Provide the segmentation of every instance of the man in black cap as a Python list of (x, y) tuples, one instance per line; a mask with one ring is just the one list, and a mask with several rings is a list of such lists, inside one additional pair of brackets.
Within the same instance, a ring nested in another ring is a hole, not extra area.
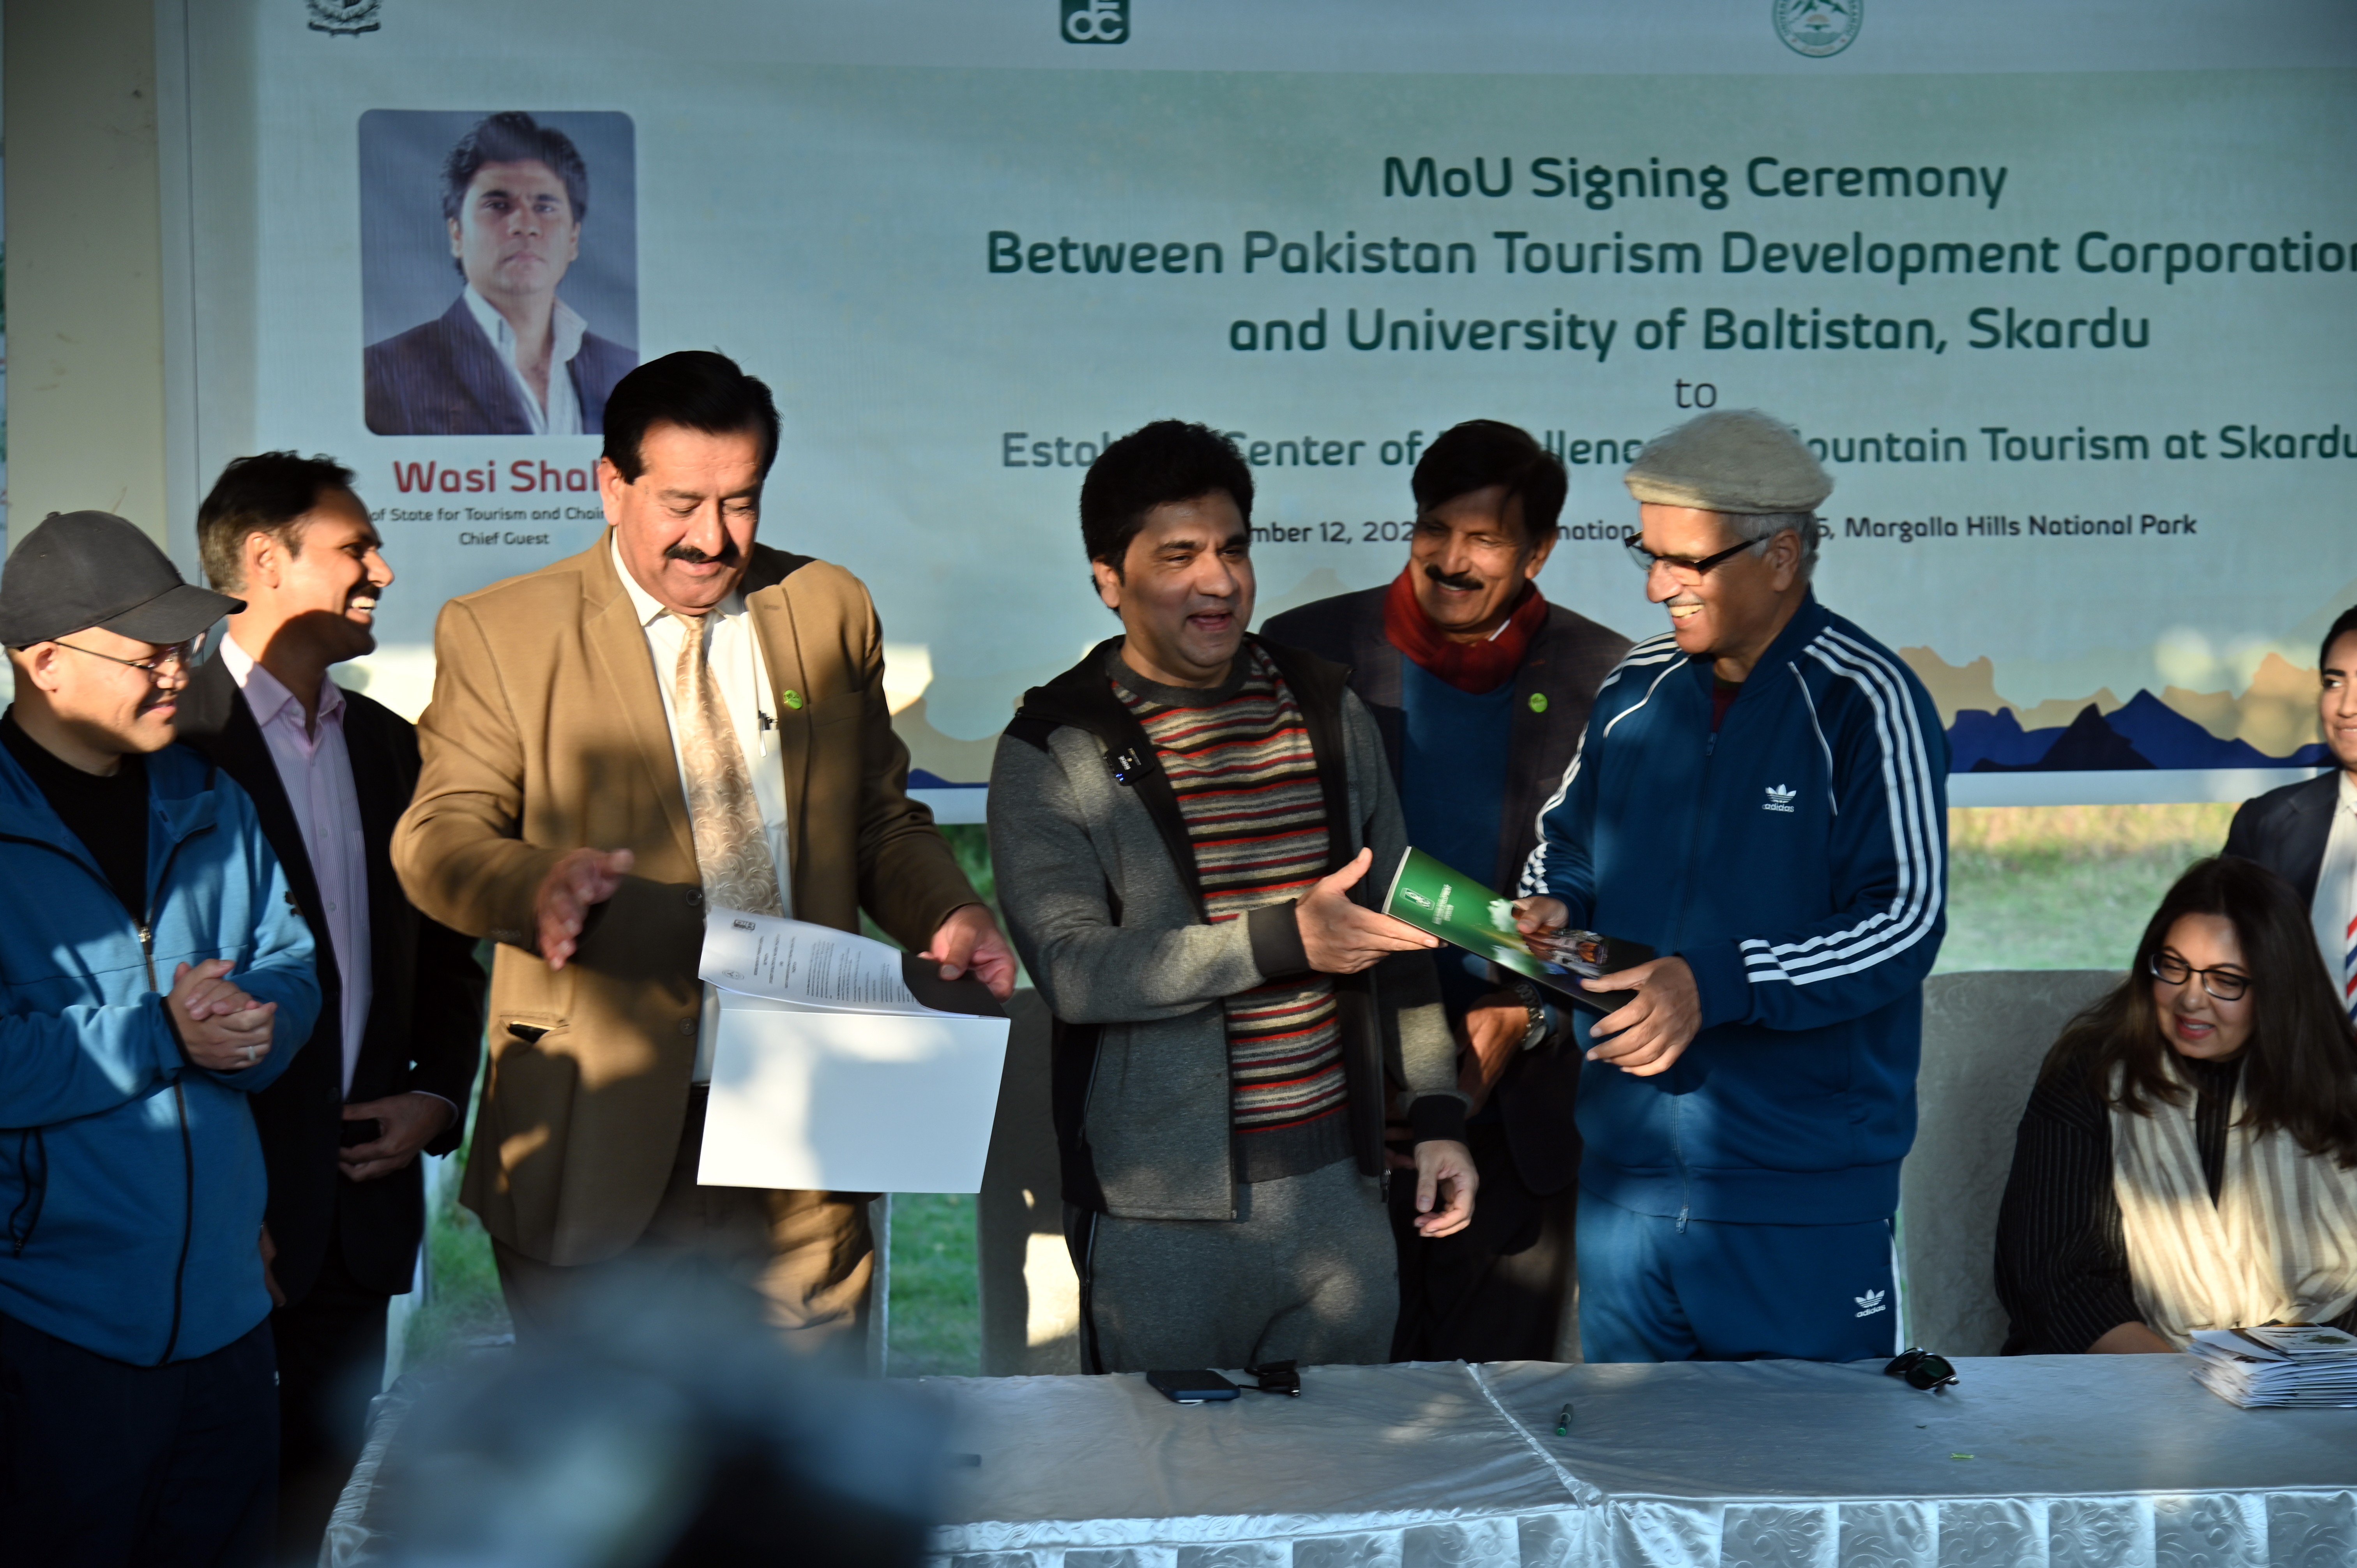
[(53, 514), (26, 537), (0, 575), (0, 632), (14, 670), (16, 696), (0, 726), (0, 1537), (11, 1563), (256, 1563), (268, 1552), (277, 1443), (274, 1368), (260, 1240), (265, 1181), (247, 1097), (279, 1077), (320, 1008), (309, 936), (243, 791), (173, 738), (178, 699), (205, 628), (242, 602), (188, 585), (138, 528), (107, 513)]

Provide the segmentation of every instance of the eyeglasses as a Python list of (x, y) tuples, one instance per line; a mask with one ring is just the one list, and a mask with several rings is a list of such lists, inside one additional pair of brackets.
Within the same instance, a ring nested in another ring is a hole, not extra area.
[(1884, 1369), (1886, 1375), (1903, 1379), (1910, 1388), (1944, 1394), (1945, 1387), (1957, 1384), (1959, 1380), (1953, 1367), (1946, 1359), (1918, 1348), (1910, 1348), (1889, 1363)]
[(2155, 955), (2150, 963), (2150, 972), (2164, 983), (2181, 986), (2200, 976), (2203, 991), (2214, 999), (2226, 1002), (2239, 1001), (2247, 994), (2251, 983), (2250, 978), (2238, 971), (2222, 967), (2196, 970), (2176, 953), (2165, 950)]
[(168, 648), (148, 660), (130, 660), (88, 649), (59, 639), (58, 646), (142, 671), (152, 680), (167, 671), (176, 671), (184, 673), (191, 669), (199, 655), (205, 640), (204, 634)]
[(1646, 548), (1639, 536), (1631, 536), (1623, 541), (1632, 564), (1648, 575), (1658, 566), (1669, 571), (1674, 580), (1687, 583), (1697, 583), (1714, 568), (1740, 553), (1759, 547), (1764, 541), (1744, 541), (1719, 552), (1700, 559), (1655, 553)]
[(1297, 1360), (1288, 1359), (1244, 1368), (1245, 1372), (1258, 1380), (1254, 1386), (1257, 1391), (1298, 1397), (1302, 1390)]

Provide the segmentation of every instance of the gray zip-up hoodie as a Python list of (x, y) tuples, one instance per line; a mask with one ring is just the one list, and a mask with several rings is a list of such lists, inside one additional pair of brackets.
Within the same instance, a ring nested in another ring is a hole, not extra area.
[[(1214, 925), (1205, 918), (1183, 820), (1143, 729), (1111, 691), (1105, 673), (1118, 639), (1026, 698), (996, 750), (988, 802), (992, 860), (1014, 943), (1056, 1018), (1054, 1092), (1065, 1201), (1126, 1219), (1228, 1219), (1235, 1213), (1224, 998), (1308, 966), (1290, 902)], [(1355, 1153), (1362, 1174), (1380, 1176), (1385, 1104), (1402, 1093), (1418, 1140), (1462, 1139), (1465, 1102), (1455, 1088), (1456, 1046), (1445, 1022), (1430, 955), (1408, 951), (1359, 976), (1337, 977)], [(1357, 891), (1372, 902), (1405, 846), (1401, 815), (1375, 725), (1336, 665), (1263, 642), (1302, 708), (1324, 786), (1333, 868), (1372, 845), (1374, 863)]]

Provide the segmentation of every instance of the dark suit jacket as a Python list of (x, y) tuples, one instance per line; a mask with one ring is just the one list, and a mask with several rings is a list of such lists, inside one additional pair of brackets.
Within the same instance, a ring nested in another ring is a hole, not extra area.
[[(461, 296), (442, 317), (372, 345), (365, 349), (365, 417), (369, 429), (377, 435), (528, 435), (532, 429), (522, 395)], [(637, 364), (633, 351), (588, 332), (567, 369), (580, 403), (584, 434), (601, 434), (603, 411), (613, 385)]]
[[(1547, 618), (1531, 642), (1516, 679), (1507, 789), (1491, 886), (1512, 894), (1536, 840), (1540, 808), (1560, 783), (1579, 744), (1598, 688), (1631, 645), (1629, 639), (1560, 606), (1550, 605)], [(1399, 777), (1404, 725), (1402, 655), (1383, 633), (1386, 585), (1315, 602), (1270, 618), (1262, 628), (1265, 639), (1300, 648), (1351, 668), (1350, 686), (1373, 712), (1396, 782)], [(1497, 1092), (1518, 1172), (1532, 1190), (1544, 1196), (1561, 1190), (1576, 1178), (1580, 1147), (1572, 1117), (1582, 1058), (1569, 1044), (1556, 1043), (1528, 1053), (1510, 1068)], [(1534, 694), (1546, 698), (1543, 708), (1534, 708)]]
[[(199, 667), (179, 705), (178, 737), (206, 754), (251, 795), (265, 836), (283, 865), (291, 896), (313, 928), (323, 1004), (316, 1027), (281, 1079), (252, 1101), (269, 1183), (265, 1219), (278, 1251), (274, 1273), (291, 1303), (300, 1303), (317, 1279), (331, 1236), (339, 1234), (345, 1264), (361, 1283), (391, 1294), (409, 1289), (425, 1219), (421, 1165), (363, 1184), (345, 1180), (339, 1172), (342, 1090), (341, 982), (301, 832), (265, 740), (227, 667), (216, 657)], [(409, 904), (389, 864), (392, 832), (413, 794), (421, 764), (414, 728), (383, 705), (347, 690), (344, 729), (365, 842), (373, 986), (370, 1013), (348, 1100), (356, 1103), (415, 1090), (441, 1095), (462, 1114), (425, 1152), (444, 1155), (457, 1148), (480, 1053), (486, 982), (471, 940), (425, 918)]]
[(2337, 768), (2310, 780), (2279, 788), (2245, 801), (2235, 813), (2222, 853), (2264, 865), (2288, 881), (2305, 906), (2313, 901), (2338, 800), (2340, 772)]

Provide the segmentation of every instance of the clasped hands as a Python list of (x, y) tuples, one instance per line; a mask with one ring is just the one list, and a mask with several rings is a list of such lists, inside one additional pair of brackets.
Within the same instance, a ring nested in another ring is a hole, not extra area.
[[(1587, 1059), (1609, 1063), (1637, 1076), (1653, 1076), (1667, 1070), (1691, 1044), (1701, 1025), (1700, 997), (1691, 969), (1681, 957), (1658, 958), (1628, 969), (1581, 982), (1589, 993), (1635, 991), (1635, 999), (1590, 1026)], [(1525, 936), (1560, 929), (1569, 923), (1569, 910), (1562, 901), (1543, 895), (1522, 898), (1513, 906), (1517, 928)]]
[[(634, 865), (634, 854), (627, 849), (608, 851), (582, 847), (562, 855), (544, 877), (533, 901), (539, 950), (552, 970), (561, 970), (574, 956), (592, 908), (613, 897)], [(1012, 950), (985, 907), (972, 903), (952, 910), (918, 957), (938, 962), (942, 980), (957, 980), (970, 972), (1001, 1002), (1012, 996), (1017, 968)]]
[(257, 1003), (226, 978), (236, 967), (230, 960), (206, 960), (197, 964), (178, 963), (165, 1004), (188, 1060), (207, 1070), (234, 1073), (257, 1065), (270, 1052), (275, 1003)]

